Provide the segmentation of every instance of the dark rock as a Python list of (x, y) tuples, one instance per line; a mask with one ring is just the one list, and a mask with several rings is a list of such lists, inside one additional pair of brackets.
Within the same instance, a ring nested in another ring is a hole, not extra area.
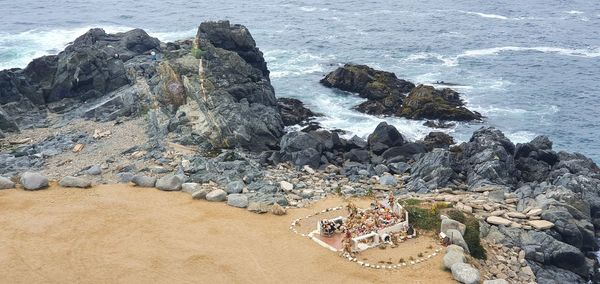
[(399, 162), (401, 161), (405, 162), (411, 159), (413, 155), (426, 152), (425, 148), (422, 144), (409, 142), (401, 146), (395, 147), (390, 148), (384, 152), (383, 151), (382, 157), (389, 163)]
[(425, 126), (432, 128), (438, 128), (442, 129), (454, 127), (455, 125), (454, 123), (450, 123), (442, 121), (435, 121), (429, 120), (422, 124)]
[(278, 98), (277, 101), (278, 106), (281, 116), (283, 122), (285, 126), (296, 125), (307, 121), (313, 117), (317, 115), (310, 110), (311, 109), (306, 108), (300, 100), (291, 98)]
[(280, 145), (281, 150), (280, 153), (280, 159), (284, 161), (290, 161), (295, 165), (299, 167), (306, 165), (308, 165), (314, 168), (318, 168), (320, 164), (323, 145), (319, 139), (313, 135), (303, 132), (291, 132), (284, 135), (281, 140)]
[(336, 88), (345, 91), (357, 93), (362, 97), (372, 100), (376, 100), (383, 99), (390, 96), (402, 98), (403, 94), (409, 92), (415, 85), (411, 83), (397, 78), (394, 73), (376, 70), (364, 65), (347, 64), (330, 73), (320, 81), (325, 87)]
[(513, 154), (515, 150), (515, 146), (510, 140), (506, 138), (502, 132), (492, 127), (488, 128), (482, 128), (474, 132), (469, 142), (463, 143), (460, 147), (462, 151), (461, 155), (464, 161), (459, 162), (466, 172), (467, 178), (467, 182), (470, 188), (475, 188), (490, 184), (505, 185), (509, 186), (515, 183), (515, 164)]
[(396, 163), (392, 163), (388, 164), (388, 167), (393, 173), (398, 174), (402, 174), (408, 171), (411, 167), (410, 165), (404, 162), (398, 162)]
[(18, 126), (3, 109), (0, 105), (0, 131), (12, 132), (16, 132), (20, 130)]
[(587, 278), (593, 268), (589, 267), (582, 252), (575, 247), (565, 243), (558, 241), (545, 233), (536, 231), (529, 231), (528, 234), (521, 235), (521, 240), (526, 259), (536, 261), (547, 265), (551, 265), (571, 271), (583, 277)]
[[(194, 113), (195, 119), (190, 122), (192, 132), (207, 139), (214, 148), (232, 148), (239, 147), (256, 152), (277, 148), (279, 139), (283, 134), (283, 123), (269, 78), (269, 72), (263, 57), (246, 27), (239, 25), (232, 25), (227, 21), (201, 23), (199, 27), (192, 53), (183, 58), (161, 64), (160, 74), (164, 79), (158, 87), (166, 101), (165, 108)], [(197, 75), (199, 62), (197, 58), (201, 58), (202, 68), (200, 76)], [(189, 83), (182, 84), (188, 79)]]
[(394, 147), (403, 145), (405, 141), (403, 137), (393, 125), (389, 125), (385, 122), (380, 122), (376, 128), (368, 137), (368, 145), (371, 147), (376, 146), (376, 148), (382, 148), (375, 145), (379, 143), (390, 147)]
[(455, 142), (453, 138), (449, 135), (443, 132), (431, 132), (423, 139), (423, 143), (428, 152), (436, 148), (441, 148), (448, 149), (451, 144), (452, 146)]
[(364, 163), (368, 162), (369, 160), (369, 153), (367, 150), (357, 149), (351, 149), (351, 150), (344, 154), (344, 159), (355, 162)]
[(458, 93), (452, 90), (447, 88), (439, 90), (431, 86), (419, 85), (413, 89), (403, 101), (402, 108), (398, 111), (397, 115), (413, 119), (435, 119), (461, 121), (479, 120), (483, 117), (477, 112), (473, 112), (464, 107), (464, 105)]
[(411, 179), (415, 180), (418, 179), (424, 181), (427, 187), (432, 190), (437, 188), (441, 188), (450, 185), (451, 181), (456, 178), (457, 174), (453, 169), (454, 157), (452, 153), (446, 150), (440, 149), (435, 149), (431, 152), (421, 154), (415, 157), (415, 161), (411, 166)]
[(356, 148), (363, 149), (367, 147), (367, 141), (355, 135), (349, 139), (346, 144), (346, 148), (349, 150), (350, 149)]
[(415, 87), (413, 83), (397, 78), (394, 73), (376, 70), (364, 65), (347, 64), (330, 73), (320, 81), (326, 87), (336, 88), (345, 91), (357, 93), (362, 97), (369, 99), (356, 107), (357, 110), (364, 113), (376, 115), (394, 115), (395, 111), (401, 107), (405, 94)]

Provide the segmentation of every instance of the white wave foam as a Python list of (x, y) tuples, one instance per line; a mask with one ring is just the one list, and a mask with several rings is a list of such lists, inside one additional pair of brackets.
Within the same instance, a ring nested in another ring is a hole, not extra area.
[(469, 105), (469, 109), (479, 112), (485, 116), (494, 115), (509, 115), (524, 114), (528, 112), (528, 111), (524, 109), (514, 108), (503, 108), (491, 106), (487, 106)]
[(580, 14), (584, 14), (584, 12), (576, 10), (572, 10), (565, 12), (568, 14), (576, 14), (574, 15)]
[[(9, 68), (24, 67), (33, 59), (44, 55), (55, 54), (61, 51), (71, 42), (95, 26), (89, 26), (80, 28), (66, 29), (39, 30), (35, 29), (15, 34), (3, 33), (0, 32), (0, 57), (2, 60), (0, 63), (0, 70)], [(120, 26), (101, 26), (105, 31), (111, 33), (122, 32), (133, 29), (132, 28)]]
[(197, 31), (197, 29), (189, 29), (191, 30), (178, 31), (164, 32), (156, 31), (158, 32), (151, 31), (147, 31), (149, 35), (155, 37), (164, 42), (168, 42), (185, 39), (194, 37)]
[(504, 20), (508, 20), (509, 18), (505, 16), (494, 14), (490, 14), (477, 12), (463, 11), (464, 13), (472, 15), (476, 15), (484, 18), (499, 19)]
[(496, 55), (502, 52), (513, 51), (513, 52), (530, 51), (534, 51), (546, 53), (552, 53), (569, 56), (584, 57), (589, 57), (591, 58), (600, 57), (600, 48), (590, 49), (574, 49), (555, 47), (545, 47), (547, 46), (530, 47), (503, 46), (505, 47), (498, 47), (482, 49), (468, 50), (457, 56), (456, 55), (456, 59), (464, 57), (480, 57), (485, 56)]
[(311, 6), (304, 6), (300, 7), (300, 10), (307, 12), (313, 12), (317, 10), (317, 7)]
[(279, 78), (291, 76), (295, 76), (314, 73), (325, 71), (324, 65), (330, 63), (334, 58), (334, 56), (327, 56), (318, 54), (314, 54), (306, 51), (290, 50), (277, 49), (273, 50), (268, 50), (264, 52), (265, 59), (268, 63), (271, 72), (270, 74), (271, 78)]
[(534, 139), (537, 135), (535, 133), (528, 131), (516, 131), (518, 132), (507, 133), (506, 136), (514, 143), (525, 143), (529, 142)]

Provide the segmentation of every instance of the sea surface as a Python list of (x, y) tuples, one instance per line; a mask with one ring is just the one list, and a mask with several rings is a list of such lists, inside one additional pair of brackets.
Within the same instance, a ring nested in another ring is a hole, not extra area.
[(328, 72), (345, 62), (367, 64), (375, 68), (395, 72), (397, 76), (418, 83), (430, 84), (439, 81), (456, 83), (455, 89), (461, 93), (469, 108), (480, 112), (486, 117), (484, 123), (461, 123), (447, 130), (460, 141), (468, 140), (473, 131), (484, 125), (498, 127), (514, 142), (526, 142), (538, 135), (548, 135), (554, 142), (555, 149), (580, 152), (600, 163), (600, 56), (600, 1), (559, 1), (553, 0), (509, 1), (371, 1), (295, 1), (273, 0), (254, 1), (230, 0), (211, 1), (153, 0), (142, 1), (110, 0), (0, 0), (0, 69), (24, 66), (35, 57), (59, 52), (66, 45), (91, 27), (100, 27), (112, 33), (140, 27), (164, 41), (193, 37), (201, 21), (225, 19), (247, 26), (265, 55), (277, 96), (302, 99), (311, 109), (326, 115), (318, 120), (326, 127), (343, 129), (360, 136), (366, 136), (383, 119), (393, 124), (409, 139), (419, 139), (433, 129), (422, 126), (423, 121), (377, 117), (359, 113), (350, 109), (364, 100), (354, 95), (325, 88), (317, 82)]

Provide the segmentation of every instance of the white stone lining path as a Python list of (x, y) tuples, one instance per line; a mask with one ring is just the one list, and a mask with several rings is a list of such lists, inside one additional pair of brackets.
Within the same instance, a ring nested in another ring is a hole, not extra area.
[[(405, 262), (398, 264), (388, 265), (374, 264), (363, 261), (361, 261), (347, 253), (340, 254), (340, 256), (351, 262), (353, 262), (365, 268), (377, 269), (394, 270), (415, 265), (429, 260), (438, 254), (443, 248), (439, 247), (434, 250), (434, 252), (423, 257), (409, 262)], [(319, 242), (319, 240), (313, 237), (309, 234), (305, 234), (300, 232), (296, 229), (298, 225), (301, 220), (306, 219), (320, 215), (326, 213), (343, 209), (343, 206), (327, 208), (318, 212), (293, 220), (289, 228), (294, 233), (307, 238), (314, 240), (321, 245)]]

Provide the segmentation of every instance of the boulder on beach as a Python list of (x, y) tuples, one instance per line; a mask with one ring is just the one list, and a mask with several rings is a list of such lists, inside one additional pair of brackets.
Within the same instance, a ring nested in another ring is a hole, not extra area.
[(247, 207), (249, 202), (247, 196), (243, 194), (231, 194), (227, 196), (227, 205), (240, 208), (245, 208)]
[(184, 180), (181, 176), (177, 175), (167, 175), (157, 180), (155, 186), (159, 189), (165, 191), (176, 191), (180, 190)]
[(39, 173), (31, 172), (26, 172), (21, 175), (20, 182), (23, 187), (27, 190), (37, 190), (42, 189), (48, 187), (49, 183), (49, 181), (47, 177)]
[(140, 187), (146, 187), (150, 188), (155, 187), (157, 179), (156, 177), (141, 175), (137, 175), (132, 178), (131, 182)]
[(15, 183), (11, 180), (8, 178), (0, 176), (0, 189), (10, 189), (15, 188)]
[(227, 196), (227, 192), (221, 189), (215, 189), (217, 190), (210, 191), (210, 192), (206, 194), (206, 200), (216, 202), (221, 202), (226, 200)]
[(92, 183), (88, 180), (79, 177), (67, 176), (66, 176), (59, 181), (59, 185), (62, 187), (86, 188), (91, 187)]
[(474, 268), (470, 265), (465, 263), (457, 262), (451, 266), (452, 275), (454, 279), (461, 283), (468, 284), (480, 284), (480, 274), (478, 270)]

